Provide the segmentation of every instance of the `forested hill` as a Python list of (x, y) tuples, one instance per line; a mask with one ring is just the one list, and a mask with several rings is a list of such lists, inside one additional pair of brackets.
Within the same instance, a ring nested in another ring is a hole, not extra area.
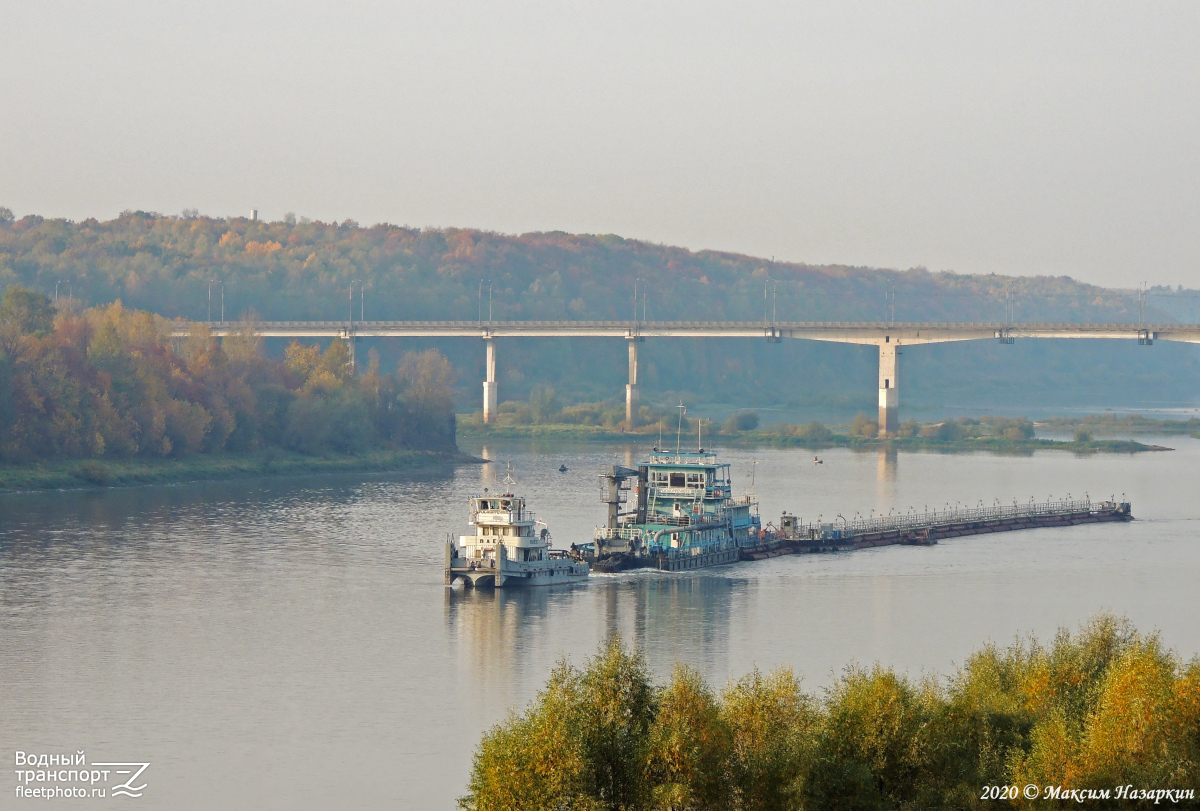
[[(323, 223), (289, 217), (276, 222), (131, 212), (107, 222), (19, 218), (0, 208), (0, 289), (15, 283), (87, 306), (116, 301), (166, 316), (202, 320), (220, 316), (222, 293), (228, 322), (253, 312), (265, 320), (348, 319), (352, 284), (355, 319), (488, 319), (522, 319), (630, 319), (635, 283), (646, 292), (643, 312), (651, 320), (828, 320), (1004, 320), (1010, 291), (1016, 320), (1134, 322), (1140, 317), (1136, 291), (1104, 289), (1065, 277), (1016, 277), (789, 263), (714, 251), (694, 251), (605, 235), (574, 235), (558, 232), (505, 235), (466, 229), (419, 229), (385, 224)], [(1086, 342), (1025, 342), (1013, 346), (943, 346), (911, 350), (903, 362), (904, 406), (979, 404), (1021, 407), (1023, 403), (1186, 404), (1200, 397), (1200, 360), (1191, 347), (1158, 345), (1151, 351)], [(650, 401), (678, 398), (743, 405), (833, 406), (850, 413), (874, 408), (875, 360), (871, 348), (792, 342), (773, 346), (747, 341), (656, 341), (643, 349), (643, 396)], [(506, 343), (500, 354), (501, 398), (524, 399), (536, 385), (549, 384), (567, 401), (621, 396), (625, 372), (621, 342), (530, 340)], [(378, 342), (387, 368), (403, 349), (437, 346), (457, 367), (459, 409), (476, 408), (483, 347), (470, 341)], [(1152, 288), (1145, 317), (1152, 321), (1200, 321), (1200, 300), (1195, 291)]]
[[(88, 305), (116, 301), (169, 316), (206, 319), (209, 282), (225, 283), (226, 319), (233, 320), (250, 308), (266, 319), (345, 319), (351, 282), (364, 285), (367, 319), (479, 319), (482, 281), (484, 319), (489, 288), (494, 319), (627, 319), (632, 317), (634, 280), (646, 280), (646, 315), (652, 319), (762, 319), (773, 303), (777, 320), (884, 319), (888, 292), (895, 289), (895, 320), (1005, 320), (1005, 298), (1011, 288), (1018, 321), (1127, 321), (1138, 317), (1137, 296), (1131, 291), (1108, 290), (1062, 277), (1002, 277), (788, 263), (717, 251), (695, 251), (603, 235), (574, 235), (558, 232), (505, 235), (467, 229), (420, 229), (384, 224), (362, 227), (352, 221), (324, 223), (292, 218), (273, 222), (133, 212), (107, 222), (74, 222), (30, 216), (15, 220), (7, 209), (0, 209), (0, 288), (12, 282), (53, 294), (56, 285)], [(1150, 298), (1151, 315), (1160, 320), (1196, 319), (1194, 297), (1158, 287)], [(355, 292), (355, 318), (360, 314), (360, 294)]]

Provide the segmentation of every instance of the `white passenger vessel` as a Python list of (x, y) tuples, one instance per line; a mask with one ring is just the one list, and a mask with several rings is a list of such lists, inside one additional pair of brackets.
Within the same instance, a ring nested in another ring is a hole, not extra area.
[(487, 586), (500, 587), (553, 585), (586, 580), (590, 571), (588, 563), (577, 554), (552, 549), (550, 534), (545, 527), (538, 533), (534, 514), (526, 509), (525, 498), (511, 493), (490, 496), (485, 488), (484, 495), (469, 498), (469, 520), (474, 533), (448, 540), (445, 553), (445, 581), (448, 585), (460, 579), (467, 585), (475, 587)]

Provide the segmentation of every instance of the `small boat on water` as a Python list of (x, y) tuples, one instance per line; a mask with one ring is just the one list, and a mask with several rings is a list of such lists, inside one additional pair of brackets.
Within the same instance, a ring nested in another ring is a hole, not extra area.
[(525, 498), (509, 492), (490, 496), (485, 488), (483, 495), (472, 496), (469, 500), (469, 520), (474, 533), (447, 540), (445, 554), (445, 583), (450, 586), (458, 579), (473, 587), (543, 586), (585, 581), (589, 575), (589, 564), (578, 554), (552, 548), (552, 539), (547, 528), (537, 529), (539, 523), (532, 512), (527, 509)]
[(560, 464), (559, 471), (560, 473), (564, 473), (568, 471), (567, 467), (564, 462), (564, 464)]

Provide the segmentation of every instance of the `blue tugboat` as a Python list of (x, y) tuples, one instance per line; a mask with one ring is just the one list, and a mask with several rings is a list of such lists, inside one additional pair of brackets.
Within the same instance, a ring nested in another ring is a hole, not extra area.
[(729, 464), (718, 463), (716, 454), (700, 448), (695, 452), (665, 452), (656, 447), (648, 462), (639, 465), (636, 469), (617, 466), (601, 474), (604, 501), (609, 509), (606, 526), (596, 528), (593, 541), (582, 550), (596, 572), (611, 572), (640, 567), (652, 567), (667, 571), (682, 571), (738, 561), (741, 549), (755, 547), (760, 543), (761, 526), (756, 499), (751, 495), (733, 496)]

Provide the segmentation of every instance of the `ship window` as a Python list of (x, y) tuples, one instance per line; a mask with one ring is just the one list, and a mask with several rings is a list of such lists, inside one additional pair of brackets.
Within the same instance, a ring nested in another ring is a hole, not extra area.
[(685, 475), (681, 472), (672, 472), (670, 475), (670, 487), (685, 487)]

